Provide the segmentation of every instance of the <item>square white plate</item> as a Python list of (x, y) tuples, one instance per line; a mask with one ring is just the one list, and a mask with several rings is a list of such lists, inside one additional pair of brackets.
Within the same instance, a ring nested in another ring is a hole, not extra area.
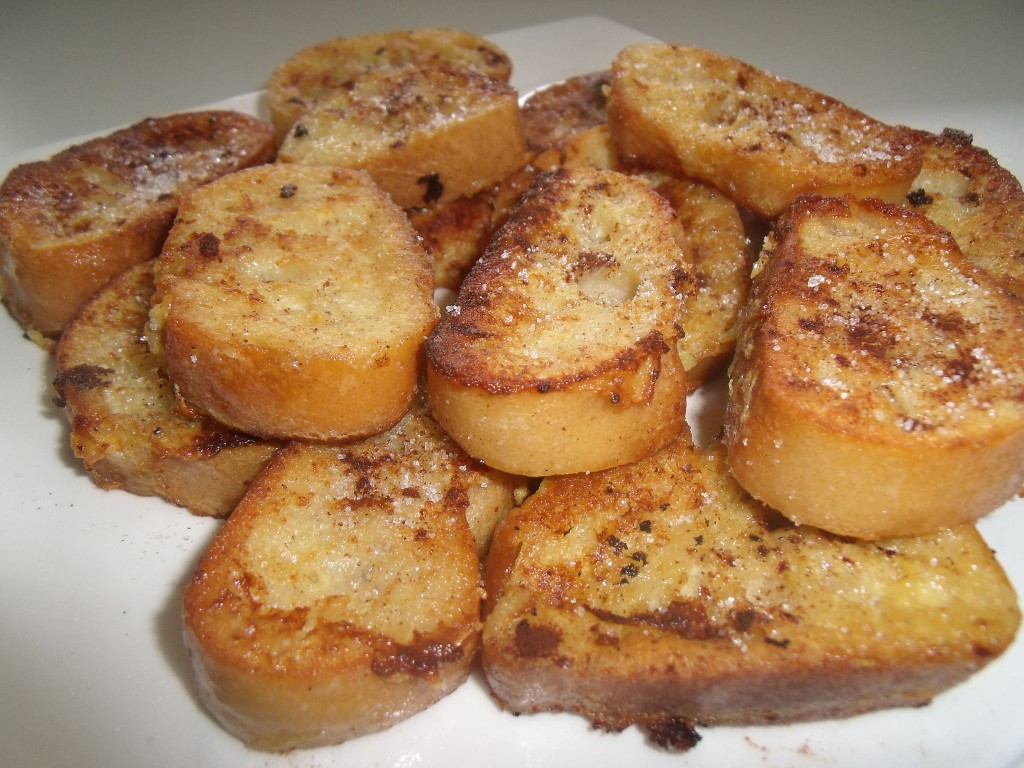
[[(885, 765), (1010, 766), (1023, 760), (1024, 647), (1020, 641), (987, 669), (924, 708), (888, 711), (847, 720), (780, 727), (699, 729), (704, 740), (687, 755), (671, 755), (650, 747), (634, 729), (614, 735), (593, 730), (582, 718), (558, 714), (515, 717), (498, 709), (479, 674), (434, 707), (387, 731), (335, 747), (274, 755), (249, 751), (221, 729), (197, 704), (181, 639), (180, 596), (184, 584), (219, 524), (162, 502), (94, 488), (69, 450), (65, 420), (51, 401), (52, 360), (22, 336), (14, 321), (0, 316), (0, 344), (6, 371), (0, 382), (0, 515), (0, 578), (6, 586), (0, 598), (0, 766), (233, 766), (299, 767), (304, 766), (625, 766), (848, 766)], [(622, 46), (651, 39), (634, 30), (598, 17), (584, 17), (493, 35), (515, 62), (514, 83), (521, 93), (571, 75), (606, 68)], [(1024, 588), (1024, 501), (1015, 500), (983, 521), (980, 528), (995, 546), (1019, 593)], [(1014, 112), (963, 104), (964, 129), (981, 128), (997, 156), (1020, 177), (1023, 171)], [(263, 114), (262, 93), (251, 93), (213, 105)], [(898, 112), (884, 117), (935, 130), (927, 113)], [(71, 140), (6, 159), (3, 175), (15, 162), (47, 156)]]

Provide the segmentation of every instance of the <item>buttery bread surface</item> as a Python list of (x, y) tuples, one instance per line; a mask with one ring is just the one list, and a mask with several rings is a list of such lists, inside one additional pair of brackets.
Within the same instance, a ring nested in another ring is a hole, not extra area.
[(409, 407), (417, 383), (422, 343), (437, 319), (429, 264), (404, 214), (362, 172), (319, 166), (275, 164), (228, 176), (202, 188), (185, 200), (155, 268), (156, 284), (149, 342), (161, 345), (168, 374), (181, 400), (193, 409), (241, 431), (265, 437), (334, 440), (370, 435), (395, 425)]
[(887, 707), (918, 706), (985, 666), (1011, 644), (1021, 615), (1012, 586), (976, 529), (969, 525), (924, 536), (863, 543), (792, 523), (749, 497), (730, 477), (720, 445), (701, 452), (685, 437), (646, 460), (603, 472), (545, 479), (537, 492), (499, 526), (486, 567), (487, 602), (482, 653), (485, 674), (496, 698), (512, 712), (574, 711), (613, 731), (636, 723), (665, 746), (682, 746), (688, 725), (765, 724), (843, 717)]
[(751, 494), (798, 522), (816, 525), (841, 534), (869, 538), (918, 534), (973, 521), (1018, 493), (1024, 483), (1024, 323), (1018, 304), (986, 274), (971, 267), (948, 232), (912, 210), (876, 201), (809, 196), (798, 199), (767, 241), (759, 261), (752, 296), (743, 316), (731, 372), (725, 434), (731, 471)]

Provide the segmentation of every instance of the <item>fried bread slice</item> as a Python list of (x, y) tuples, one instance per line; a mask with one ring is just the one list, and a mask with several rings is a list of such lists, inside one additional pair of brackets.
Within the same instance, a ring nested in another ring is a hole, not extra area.
[(438, 66), (428, 68), (411, 66), (368, 73), (352, 82), (351, 86), (323, 99), (304, 113), (282, 141), (277, 160), (284, 162), (326, 164), (364, 169), (404, 209), (470, 195), (495, 183), (523, 164), (527, 158), (516, 91), (506, 83), (471, 70)]
[(176, 411), (172, 385), (163, 374), (160, 358), (151, 352), (145, 340), (153, 283), (152, 260), (128, 269), (95, 294), (68, 323), (57, 346), (54, 388), (70, 424), (70, 441), (73, 452), (82, 461), (91, 480), (104, 489), (119, 488), (135, 494), (159, 496), (198, 515), (227, 516), (241, 497), (247, 486), (280, 445), (231, 430), (206, 417), (190, 418)]
[[(474, 506), (494, 506), (493, 490), (485, 487), (495, 473), (475, 472), (419, 405), (390, 432), (346, 445), (293, 443), (274, 458), (216, 536), (184, 594), (185, 635), (202, 701), (227, 730), (255, 749), (278, 750), (335, 743), (383, 729), (422, 710), (460, 685), (470, 672), (480, 643), (481, 569), (466, 513)], [(504, 488), (504, 507), (511, 507), (511, 490)]]
[(638, 44), (622, 49), (613, 62), (607, 118), (619, 153), (627, 165), (639, 164), (689, 176), (717, 186), (739, 204), (765, 219), (775, 219), (799, 193), (848, 194), (900, 202), (921, 167), (920, 151), (913, 145), (906, 129), (885, 125), (835, 99), (729, 57), (698, 48), (666, 44)]
[(692, 726), (765, 724), (844, 717), (881, 708), (921, 705), (996, 659), (1013, 640), (1021, 619), (1014, 589), (975, 527), (967, 525), (921, 537), (894, 538), (872, 543), (834, 536), (813, 527), (796, 525), (750, 498), (730, 477), (720, 444), (701, 452), (684, 437), (649, 459), (599, 473), (545, 479), (537, 492), (499, 526), (486, 567), (487, 595), (482, 652), (484, 672), (497, 700), (516, 713), (567, 711), (582, 714), (599, 726), (615, 730), (636, 724), (665, 746), (683, 747), (699, 738)]
[(951, 232), (967, 258), (994, 276), (1010, 292), (1024, 300), (1024, 192), (1018, 179), (999, 164), (989, 152), (974, 145), (972, 136), (961, 131), (946, 129), (940, 135), (918, 130), (912, 134), (916, 144), (922, 149), (923, 163), (921, 171), (912, 184), (905, 203)]
[(200, 111), (144, 120), (129, 127), (67, 149), (44, 161), (24, 164), (13, 169), (0, 187), (0, 281), (5, 302), (18, 322), (41, 344), (55, 339), (78, 307), (106, 282), (129, 267), (155, 257), (172, 223), (180, 196), (203, 183), (230, 172), (272, 160), (277, 144), (271, 126), (255, 117), (228, 111)]
[(438, 319), (429, 264), (404, 213), (383, 194), (363, 171), (276, 163), (227, 176), (201, 188), (185, 199), (155, 267), (156, 287), (149, 340), (162, 348), (168, 376), (184, 404), (233, 428), (262, 437), (282, 439), (341, 440), (374, 434), (394, 426), (410, 406), (419, 376), (422, 343)]
[(540, 152), (577, 133), (607, 123), (607, 91), (610, 85), (611, 75), (610, 69), (571, 77), (561, 82), (552, 84), (529, 95), (523, 102), (521, 113), (527, 145), (532, 152)]
[(614, 171), (580, 168), (541, 174), (464, 280), (457, 297), (427, 341), (427, 378), (431, 407), (438, 421), (469, 454), (503, 470), (533, 476), (599, 469), (646, 456), (672, 439), (685, 424), (686, 378), (674, 346), (681, 332), (676, 322), (692, 288), (692, 269), (678, 243), (675, 221), (668, 203), (643, 183)]
[(368, 73), (408, 66), (421, 68), (454, 67), (476, 71), (495, 79), (508, 82), (512, 69), (511, 59), (503, 49), (485, 38), (459, 29), (432, 27), (427, 28), (395, 30), (356, 36), (335, 38), (311, 45), (297, 52), (276, 67), (268, 81), (267, 102), (273, 124), (282, 140), (303, 114), (324, 98), (350, 87), (354, 81)]
[(731, 470), (748, 492), (797, 521), (846, 535), (870, 538), (923, 533), (976, 520), (1019, 492), (1024, 481), (1024, 321), (1016, 301), (999, 290), (989, 276), (971, 267), (947, 231), (908, 209), (878, 201), (807, 196), (798, 199), (764, 245), (732, 366), (725, 432)]

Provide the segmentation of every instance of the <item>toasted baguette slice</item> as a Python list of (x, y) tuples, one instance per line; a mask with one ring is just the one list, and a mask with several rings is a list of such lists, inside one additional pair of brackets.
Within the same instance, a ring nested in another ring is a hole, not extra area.
[(610, 69), (572, 77), (539, 90), (529, 95), (524, 101), (521, 113), (528, 148), (534, 152), (542, 151), (577, 133), (607, 123), (607, 93), (611, 78)]
[(341, 446), (294, 443), (280, 453), (254, 483), (204, 556), (184, 594), (185, 635), (201, 699), (226, 729), (252, 747), (273, 751), (335, 743), (385, 728), (427, 707), (464, 682), (475, 660), (480, 638), (480, 563), (465, 513), (481, 477), (463, 470), (460, 458), (421, 411), (411, 414), (392, 431), (362, 442)]
[(400, 207), (409, 208), (470, 195), (502, 179), (525, 162), (526, 153), (516, 92), (506, 83), (470, 70), (440, 67), (424, 68), (410, 66), (370, 73), (354, 81), (350, 87), (324, 99), (302, 116), (282, 142), (277, 160), (284, 162), (326, 164), (365, 169)]
[(106, 282), (129, 267), (155, 257), (172, 222), (181, 195), (218, 176), (272, 159), (277, 146), (271, 126), (255, 117), (227, 111), (205, 111), (149, 119), (106, 136), (66, 149), (47, 160), (21, 165), (12, 170), (0, 188), (0, 279), (4, 299), (15, 318), (40, 344), (47, 346), (46, 339), (55, 339), (79, 306)]
[(490, 77), (507, 82), (512, 70), (511, 60), (507, 53), (489, 40), (465, 31), (447, 28), (423, 28), (407, 30), (396, 30), (359, 36), (335, 38), (311, 45), (299, 51), (280, 64), (272, 73), (268, 84), (267, 101), (272, 121), (280, 138), (284, 137), (302, 115), (321, 100), (349, 87), (354, 81), (371, 72), (409, 66), (422, 68), (455, 67), (477, 71)]
[(574, 711), (611, 730), (637, 724), (664, 746), (686, 747), (700, 737), (686, 725), (751, 725), (843, 717), (882, 708), (920, 705), (988, 664), (1007, 648), (1019, 627), (1020, 613), (1012, 586), (976, 529), (969, 525), (923, 537), (889, 539), (876, 545), (837, 537), (808, 526), (796, 526), (750, 498), (729, 475), (720, 445), (702, 453), (684, 438), (647, 460), (600, 473), (544, 479), (539, 490), (499, 526), (487, 564), (485, 585), (488, 595), (482, 650), (483, 668), (495, 697), (513, 712)]
[(799, 198), (764, 246), (733, 362), (725, 432), (731, 470), (750, 493), (795, 520), (842, 534), (867, 538), (919, 534), (977, 519), (1019, 492), (1024, 481), (1024, 318), (1013, 300), (965, 260), (949, 233), (919, 214), (880, 201), (810, 197)]
[(189, 418), (177, 412), (171, 384), (162, 373), (160, 358), (150, 351), (144, 339), (153, 287), (152, 260), (128, 269), (91, 298), (68, 324), (56, 348), (56, 373), (54, 384), (58, 404), (64, 408), (71, 426), (70, 445), (93, 481), (102, 488), (118, 488), (140, 495), (157, 495), (198, 515), (227, 516), (242, 496), (250, 482), (278, 447), (277, 443), (257, 439), (226, 428), (207, 418)]
[(394, 426), (408, 408), (419, 378), (422, 343), (438, 318), (428, 261), (406, 217), (362, 172), (324, 167), (275, 164), (234, 174), (202, 187), (185, 200), (157, 263), (150, 341), (163, 347), (167, 373), (184, 404), (236, 429), (263, 437), (337, 441), (376, 433)]
[(1024, 194), (1020, 181), (998, 163), (990, 153), (974, 145), (972, 137), (960, 131), (948, 129), (937, 135), (919, 130), (913, 134), (915, 142), (922, 149), (923, 165), (907, 196), (907, 204), (950, 231), (967, 258), (994, 276), (1009, 292), (1024, 300)]
[(676, 323), (691, 289), (691, 267), (677, 243), (675, 223), (667, 202), (639, 181), (613, 171), (574, 168), (541, 175), (462, 283), (455, 305), (451, 305), (427, 343), (428, 386), (432, 411), (444, 427), (468, 453), (496, 468), (524, 475), (537, 476), (603, 468), (646, 456), (672, 439), (684, 425), (686, 379), (674, 346), (681, 332)]
[(697, 48), (665, 44), (640, 44), (627, 47), (615, 58), (608, 107), (610, 126), (620, 154), (628, 164), (640, 164), (690, 176), (718, 186), (742, 206), (767, 219), (776, 218), (799, 193), (852, 194), (899, 202), (921, 167), (920, 152), (914, 147), (905, 129), (887, 126), (834, 99), (803, 86), (776, 77), (737, 60)]

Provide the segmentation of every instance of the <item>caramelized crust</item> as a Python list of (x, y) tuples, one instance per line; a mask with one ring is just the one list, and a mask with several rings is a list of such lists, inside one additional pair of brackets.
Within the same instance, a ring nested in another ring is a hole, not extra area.
[(542, 151), (577, 133), (607, 123), (607, 93), (611, 78), (610, 69), (572, 77), (532, 93), (523, 103), (521, 114), (528, 148), (534, 152)]
[(686, 381), (674, 346), (681, 332), (676, 322), (692, 288), (691, 268), (679, 246), (669, 204), (642, 183), (613, 171), (574, 168), (540, 176), (464, 281), (458, 295), (427, 342), (428, 382), (432, 409), (443, 427), (471, 454), (495, 467), (530, 476), (603, 468), (648, 454), (675, 436), (684, 424)]
[(348, 87), (322, 99), (304, 114), (283, 140), (277, 159), (284, 162), (327, 164), (365, 169), (398, 206), (409, 208), (470, 195), (502, 179), (525, 162), (526, 154), (516, 93), (508, 84), (470, 70), (441, 67), (424, 68), (411, 66), (370, 73), (356, 80)]
[(428, 262), (404, 214), (362, 172), (324, 167), (275, 164), (225, 177), (200, 189), (185, 201), (158, 261), (150, 343), (163, 345), (168, 375), (184, 404), (238, 430), (265, 437), (340, 440), (377, 433), (394, 425), (408, 409), (417, 383), (422, 343), (438, 318)]
[(971, 525), (920, 537), (887, 539), (874, 544), (835, 537), (813, 527), (795, 525), (753, 500), (730, 477), (720, 445), (702, 453), (684, 438), (649, 459), (604, 472), (545, 479), (537, 492), (499, 526), (486, 569), (487, 602), (481, 659), (493, 694), (509, 710), (519, 713), (566, 711), (582, 714), (599, 726), (615, 730), (637, 723), (661, 743), (688, 725), (749, 725), (844, 717), (885, 707), (918, 706), (987, 665), (1010, 645), (1021, 621), (1016, 594), (985, 542)]
[(1007, 291), (1024, 300), (1024, 192), (1018, 179), (1000, 165), (990, 153), (974, 145), (971, 135), (948, 129), (939, 135), (918, 131), (913, 133), (914, 141), (922, 149), (923, 165), (907, 196), (906, 204), (951, 232), (964, 254), (971, 262), (988, 271)]
[(71, 427), (70, 441), (73, 452), (82, 461), (91, 479), (102, 488), (118, 488), (140, 495), (156, 495), (200, 515), (227, 516), (252, 480), (279, 445), (231, 430), (207, 418), (189, 418), (176, 411), (172, 386), (163, 374), (160, 358), (150, 351), (144, 339), (153, 287), (152, 262), (143, 262), (113, 280), (84, 305), (67, 326), (57, 346), (55, 388), (59, 404), (64, 408)]
[(210, 180), (239, 169), (269, 161), (277, 148), (271, 126), (255, 118), (235, 112), (205, 111), (149, 119), (106, 136), (71, 147), (45, 161), (24, 164), (12, 170), (0, 188), (0, 278), (5, 302), (19, 323), (34, 334), (55, 339), (78, 307), (106, 282), (129, 267), (155, 257), (172, 223), (180, 196)]
[(283, 138), (303, 114), (323, 99), (351, 87), (353, 82), (370, 73), (408, 66), (424, 69), (453, 67), (475, 71), (495, 79), (507, 82), (512, 72), (511, 58), (500, 47), (483, 38), (461, 30), (444, 28), (421, 28), (330, 39), (304, 48), (280, 64), (271, 75), (268, 86), (267, 99), (272, 120), (279, 136)]
[[(291, 444), (273, 460), (220, 531), (196, 571), (184, 595), (185, 636), (202, 701), (229, 731), (257, 749), (280, 750), (336, 743), (385, 728), (420, 711), (459, 686), (469, 674), (479, 648), (481, 591), (477, 551), (466, 517), (476, 494), (494, 475), (466, 470), (463, 457), (418, 406), (390, 432), (350, 445)], [(505, 508), (511, 507), (511, 491), (505, 488)]]
[(767, 219), (776, 218), (800, 193), (846, 194), (900, 201), (921, 167), (921, 157), (906, 129), (887, 126), (828, 96), (771, 75), (742, 62), (701, 49), (667, 44), (640, 44), (625, 48), (614, 60), (607, 118), (619, 153), (627, 165), (638, 164), (689, 176), (717, 186), (742, 206)]
[(731, 471), (749, 492), (798, 522), (816, 525), (842, 534), (870, 538), (924, 533), (974, 520), (1011, 498), (1024, 484), (1024, 321), (1016, 301), (1000, 292), (989, 276), (971, 268), (949, 233), (917, 213), (876, 201), (811, 197), (799, 198), (764, 246), (733, 364), (725, 433)]

